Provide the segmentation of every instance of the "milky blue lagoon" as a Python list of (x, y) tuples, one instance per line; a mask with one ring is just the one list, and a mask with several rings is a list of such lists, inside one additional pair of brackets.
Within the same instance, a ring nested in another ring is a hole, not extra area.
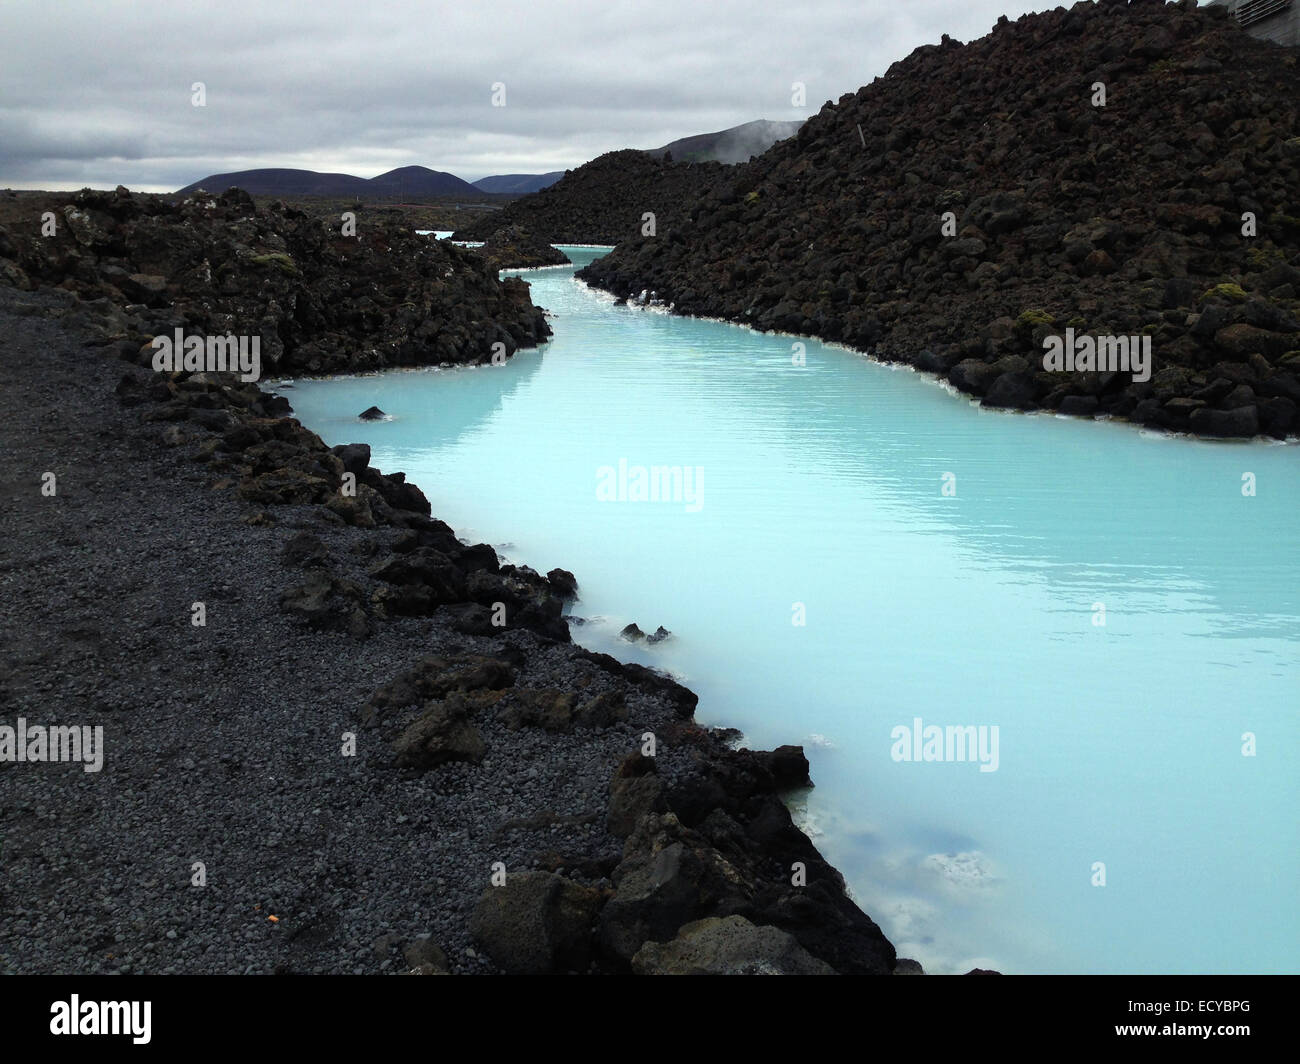
[[(553, 312), (554, 341), (503, 366), (297, 382), (286, 394), (300, 419), (331, 443), (369, 442), (376, 467), (406, 471), (463, 539), (488, 541), (515, 563), (572, 569), (582, 585), (573, 632), (579, 643), (668, 669), (700, 694), (699, 721), (741, 728), (751, 746), (804, 743), (817, 787), (795, 802), (800, 821), (898, 948), (936, 973), (986, 966), (1009, 972), (1211, 972), (1300, 970), (1297, 750), (1300, 743), (1300, 451), (1295, 446), (1203, 442), (1150, 435), (1131, 426), (989, 412), (919, 376), (806, 340), (806, 366), (791, 365), (793, 338), (616, 305), (560, 267), (526, 272), (535, 302)], [(918, 725), (997, 727), (997, 761), (895, 761)], [(671, 501), (636, 501), (636, 467), (682, 467), (694, 492)], [(616, 636), (627, 622), (673, 630), (674, 640), (633, 648)], [(365, 424), (354, 415), (375, 403), (393, 420)], [(603, 252), (564, 248), (579, 266)], [(1243, 473), (1254, 473), (1257, 495), (1243, 496)], [(1243, 733), (1254, 733), (1256, 756), (1243, 756)]]

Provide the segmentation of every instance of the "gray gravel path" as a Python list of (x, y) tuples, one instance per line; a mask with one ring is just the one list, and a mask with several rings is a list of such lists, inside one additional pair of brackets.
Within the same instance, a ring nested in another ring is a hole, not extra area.
[[(341, 632), (309, 632), (276, 605), (292, 576), (278, 561), (284, 542), (305, 527), (324, 538), (346, 571), (363, 571), (378, 541), (396, 530), (364, 531), (325, 523), (318, 507), (278, 507), (274, 526), (245, 524), (246, 509), (182, 448), (162, 444), (164, 428), (119, 405), (112, 392), (125, 367), (105, 350), (85, 347), (75, 319), (56, 316), (60, 294), (0, 290), (0, 446), (0, 723), (103, 725), (107, 756), (98, 774), (74, 764), (0, 764), (0, 972), (7, 973), (371, 973), (405, 971), (400, 948), (426, 932), (447, 951), (453, 972), (491, 972), (495, 967), (472, 950), (467, 921), (496, 860), (515, 870), (533, 866), (548, 852), (608, 859), (622, 848), (603, 826), (610, 775), (643, 731), (670, 727), (672, 708), (660, 698), (629, 688), (627, 723), (560, 736), (530, 728), (511, 733), (490, 717), (477, 721), (489, 748), (482, 764), (453, 763), (423, 774), (395, 770), (377, 732), (358, 727), (358, 711), (372, 693), (427, 652), (451, 649), (486, 652), (514, 643), (529, 654), (519, 685), (599, 690), (619, 682), (560, 644), (548, 646), (528, 631), (482, 639), (451, 632), (427, 617), (385, 623), (364, 643)], [(670, 746), (660, 746), (661, 774), (683, 764)], [(207, 626), (191, 626), (191, 603), (205, 602)], [(357, 733), (357, 757), (341, 756), (344, 732)], [(58, 476), (55, 496), (40, 494), (45, 470)], [(206, 887), (191, 885), (195, 861), (206, 865)]]

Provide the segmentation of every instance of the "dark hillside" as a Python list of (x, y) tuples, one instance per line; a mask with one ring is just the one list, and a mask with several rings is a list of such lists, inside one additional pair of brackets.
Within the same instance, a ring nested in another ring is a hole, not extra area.
[(666, 162), (640, 151), (629, 149), (608, 153), (570, 172), (552, 186), (508, 204), (495, 216), (481, 220), (456, 232), (456, 240), (485, 240), (503, 226), (517, 226), (550, 243), (580, 243), (616, 244), (622, 241), (640, 239), (644, 213), (654, 213), (656, 232), (661, 236), (684, 219), (693, 202), (734, 170), (719, 163)]
[[(382, 212), (358, 212), (356, 235), (342, 235), (338, 218), (322, 219), (277, 202), (260, 209), (248, 194), (234, 188), (216, 197), (192, 197), (177, 204), (120, 188), (114, 192), (92, 191), (8, 200), (0, 205), (0, 283), (23, 289), (57, 286), (82, 298), (138, 310), (150, 336), (181, 328), (197, 334), (259, 336), (264, 375), (319, 374), (403, 366), (488, 362), (498, 341), (510, 355), (520, 346), (535, 346), (551, 334), (542, 311), (532, 304), (525, 281), (502, 280), (479, 254), (416, 234), (409, 226), (387, 220)], [(42, 213), (52, 213), (57, 227), (52, 236), (42, 236)]]
[[(868, 86), (825, 106), (798, 131), (701, 198), (677, 232), (626, 244), (582, 271), (583, 278), (625, 297), (649, 290), (682, 313), (715, 316), (840, 342), (937, 373), (990, 405), (1118, 415), (1159, 427), (1235, 436), (1294, 433), (1300, 392), (1300, 129), (1298, 52), (1246, 36), (1221, 8), (1110, 0), (1000, 22), (989, 35), (964, 46), (950, 39), (918, 49)], [(1043, 339), (1069, 327), (1077, 334), (1150, 336), (1154, 371), (1145, 383), (1126, 373), (1046, 372)], [(1257, 236), (1242, 235), (1247, 212), (1254, 215)], [(1106, 105), (1093, 106), (1097, 83), (1105, 85)]]

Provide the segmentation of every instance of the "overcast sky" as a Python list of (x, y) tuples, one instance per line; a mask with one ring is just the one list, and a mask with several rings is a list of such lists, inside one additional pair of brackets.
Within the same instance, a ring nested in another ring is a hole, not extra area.
[[(0, 0), (0, 187), (62, 189), (124, 185), (146, 191), (170, 191), (212, 173), (280, 165), (372, 177), (394, 167), (419, 164), (472, 180), (492, 174), (544, 172), (575, 167), (603, 152), (624, 147), (647, 148), (756, 119), (796, 120), (868, 82), (920, 44), (937, 43), (944, 31), (964, 42), (988, 33), (996, 19), (1056, 5), (1005, 0), (749, 0), (650, 0), (626, 4), (580, 0), (463, 0), (457, 4), (386, 0), (219, 0)], [(793, 82), (807, 85), (807, 106), (791, 107)], [(192, 105), (194, 82), (205, 84), (206, 106)], [(492, 85), (505, 85), (505, 107), (492, 106)]]

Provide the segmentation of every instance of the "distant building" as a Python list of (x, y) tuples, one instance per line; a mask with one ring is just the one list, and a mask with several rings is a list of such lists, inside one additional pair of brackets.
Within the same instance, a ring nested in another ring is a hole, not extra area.
[(1217, 0), (1221, 5), (1227, 7), (1242, 26), (1252, 35), (1290, 46), (1300, 46), (1300, 4), (1294, 0)]

